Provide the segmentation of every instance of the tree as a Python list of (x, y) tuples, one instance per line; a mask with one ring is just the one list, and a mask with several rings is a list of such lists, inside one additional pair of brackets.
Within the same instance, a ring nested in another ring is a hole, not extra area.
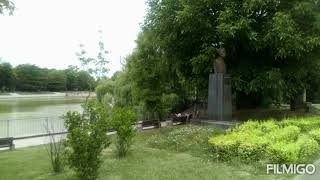
[[(170, 68), (169, 72), (173, 72), (179, 78), (174, 82), (186, 88), (188, 96), (192, 95), (204, 100), (207, 98), (208, 75), (213, 69), (213, 62), (218, 48), (225, 47), (227, 54), (226, 61), (228, 72), (232, 77), (232, 85), (238, 106), (259, 106), (265, 104), (285, 102), (290, 102), (307, 86), (306, 82), (311, 78), (309, 70), (314, 69), (317, 63), (314, 55), (319, 53), (320, 35), (319, 16), (320, 12), (319, 1), (315, 0), (286, 0), (282, 1), (272, 0), (261, 1), (253, 0), (236, 1), (232, 0), (183, 0), (179, 1), (169, 0), (148, 0), (149, 8), (143, 27), (142, 35), (145, 39), (140, 41), (149, 43), (152, 51), (145, 61), (145, 66), (160, 63), (163, 70)], [(138, 38), (138, 54), (147, 50), (145, 46), (140, 46)], [(151, 76), (159, 70), (153, 69), (147, 76)], [(164, 91), (156, 86), (158, 90), (150, 92)], [(137, 52), (133, 52), (133, 56), (137, 56)], [(141, 79), (146, 77), (135, 76)], [(170, 78), (175, 76), (170, 73)]]
[[(130, 77), (129, 82), (132, 82), (132, 91), (133, 97), (136, 97), (138, 102), (141, 102), (144, 112), (147, 112), (146, 115), (152, 118), (157, 118), (159, 122), (163, 120), (165, 115), (168, 113), (167, 109), (172, 109), (174, 105), (172, 104), (167, 104), (167, 94), (175, 93), (177, 89), (180, 93), (179, 84), (173, 82), (176, 76), (170, 70), (170, 64), (164, 61), (164, 58), (161, 52), (159, 52), (159, 46), (155, 43), (153, 38), (153, 34), (146, 31), (144, 33), (139, 35), (137, 42), (137, 47), (131, 55), (127, 59), (128, 76)], [(179, 98), (177, 100), (179, 103)]]
[(74, 91), (78, 90), (79, 86), (77, 79), (78, 75), (78, 68), (75, 66), (70, 65), (65, 71), (67, 80), (66, 84), (68, 92), (69, 91)]
[(42, 91), (47, 89), (47, 70), (45, 69), (41, 69), (38, 67), (34, 65), (26, 64), (22, 64), (14, 68), (14, 72), (16, 79), (16, 89), (20, 91)]
[(67, 81), (67, 77), (64, 71), (63, 71), (54, 70), (48, 73), (48, 79), (47, 90), (52, 91), (65, 91), (66, 89)]
[[(110, 80), (111, 79), (108, 79), (100, 81), (96, 88), (96, 92), (97, 100), (101, 103), (108, 106), (112, 106), (114, 105), (113, 101), (114, 93), (114, 81)], [(110, 97), (112, 98), (107, 98)]]
[(95, 81), (93, 77), (91, 76), (90, 75), (87, 71), (82, 70), (77, 73), (77, 78), (78, 90), (84, 91), (85, 90), (89, 90), (91, 91), (95, 86)]
[(13, 11), (14, 11), (15, 7), (13, 3), (11, 1), (7, 0), (0, 0), (0, 14), (2, 14), (6, 12), (9, 12), (11, 15)]
[(80, 44), (80, 48), (81, 48), (80, 52), (77, 52), (76, 55), (77, 55), (80, 62), (81, 62), (82, 68), (84, 68), (89, 74), (93, 76), (98, 80), (106, 78), (106, 74), (107, 74), (109, 70), (107, 66), (106, 66), (109, 62), (106, 58), (107, 53), (108, 55), (108, 51), (105, 50), (105, 46), (103, 41), (102, 32), (103, 31), (99, 31), (99, 43), (98, 41), (99, 50), (98, 54), (96, 58), (88, 56), (86, 51), (84, 48), (86, 47), (82, 44)]
[(11, 64), (9, 63), (1, 63), (0, 66), (0, 91), (10, 91), (14, 89), (14, 76)]

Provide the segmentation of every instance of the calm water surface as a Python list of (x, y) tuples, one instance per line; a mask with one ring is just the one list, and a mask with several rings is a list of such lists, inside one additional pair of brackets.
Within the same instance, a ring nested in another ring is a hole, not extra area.
[(61, 96), (63, 97), (39, 97), (0, 99), (0, 137), (12, 136), (13, 137), (19, 137), (44, 133), (48, 127), (56, 131), (60, 131), (64, 129), (62, 115), (69, 111), (82, 111), (81, 104), (85, 99), (77, 98), (73, 98), (67, 97)]

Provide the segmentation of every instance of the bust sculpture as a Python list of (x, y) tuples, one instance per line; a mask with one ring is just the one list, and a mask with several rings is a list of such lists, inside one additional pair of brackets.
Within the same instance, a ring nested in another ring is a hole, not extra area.
[(214, 65), (214, 73), (221, 73), (226, 74), (226, 66), (224, 60), (224, 59), (226, 55), (225, 49), (223, 48), (219, 48), (217, 51), (218, 56), (216, 60), (215, 58)]

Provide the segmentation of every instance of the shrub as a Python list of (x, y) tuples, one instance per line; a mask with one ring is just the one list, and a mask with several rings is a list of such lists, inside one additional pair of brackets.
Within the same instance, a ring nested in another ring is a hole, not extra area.
[[(316, 131), (316, 130), (309, 132), (310, 136), (305, 135), (307, 129), (311, 129), (318, 126), (318, 119), (314, 119), (310, 119), (294, 120), (290, 121), (288, 120), (283, 122), (269, 121), (258, 122), (250, 121), (229, 131), (224, 135), (210, 138), (208, 142), (212, 148), (215, 157), (221, 160), (227, 161), (235, 157), (245, 161), (257, 161), (267, 159), (279, 163), (291, 163), (306, 162), (315, 155), (316, 155), (319, 148), (318, 142), (320, 139), (320, 130)], [(305, 130), (303, 132), (300, 127)], [(302, 136), (298, 136), (302, 133)]]
[(249, 121), (236, 128), (231, 131), (236, 132), (244, 132), (255, 131), (259, 131), (263, 134), (268, 133), (276, 129), (280, 129), (279, 128), (278, 122), (274, 121), (275, 120), (264, 121), (262, 122), (250, 120)]
[(268, 140), (264, 138), (259, 130), (254, 130), (247, 132), (235, 132), (222, 136), (214, 137), (209, 139), (209, 144), (213, 147), (213, 151), (216, 155), (216, 159), (227, 161), (225, 160), (230, 160), (235, 157), (239, 157), (242, 161), (256, 161), (260, 159), (264, 156), (265, 149), (268, 144)]
[(65, 125), (69, 133), (68, 133), (66, 142), (68, 147), (70, 150), (68, 154), (68, 160), (71, 168), (73, 168), (79, 178), (83, 180), (93, 180), (97, 178), (98, 174), (98, 170), (100, 166), (102, 161), (100, 157), (101, 156), (101, 152), (106, 146), (110, 144), (108, 139), (106, 135), (108, 128), (108, 113), (104, 107), (98, 104), (93, 101), (88, 101), (83, 106), (84, 110), (82, 114), (75, 112), (69, 112), (64, 116), (65, 120)]
[(320, 128), (320, 119), (312, 117), (312, 118), (294, 119), (290, 119), (282, 121), (281, 125), (285, 127), (285, 126), (289, 126), (291, 125), (296, 126), (300, 128), (302, 132), (308, 132), (314, 129)]
[(241, 133), (238, 137), (239, 146), (238, 147), (237, 154), (240, 158), (241, 160), (246, 161), (258, 161), (259, 159), (263, 159), (265, 156), (265, 149), (269, 142), (268, 141), (264, 136), (260, 136), (260, 134), (254, 133), (250, 133), (246, 135), (241, 135)]
[(50, 141), (48, 145), (47, 146), (47, 150), (50, 160), (51, 165), (54, 172), (57, 173), (61, 172), (63, 169), (65, 164), (64, 161), (64, 157), (65, 147), (64, 142), (62, 139), (58, 140), (55, 139), (54, 135), (49, 135)]
[(315, 140), (310, 137), (306, 135), (301, 135), (296, 142), (287, 142), (283, 141), (272, 144), (268, 147), (268, 156), (272, 163), (285, 163), (289, 164), (298, 163), (305, 163), (309, 161), (318, 153), (319, 149), (319, 145)]
[(117, 136), (116, 143), (117, 153), (119, 157), (125, 157), (129, 149), (136, 131), (133, 125), (135, 124), (137, 118), (135, 113), (132, 109), (124, 108), (119, 108), (114, 111), (112, 117), (113, 128), (117, 131)]
[(299, 159), (299, 145), (295, 143), (291, 142), (286, 142), (282, 141), (280, 142), (274, 143), (269, 145), (267, 150), (268, 158), (272, 163), (297, 163), (297, 162)]
[(308, 133), (312, 138), (318, 142), (319, 145), (320, 143), (320, 128), (318, 129), (313, 130)]
[(65, 141), (64, 141), (62, 136), (56, 136), (55, 134), (54, 125), (50, 123), (51, 124), (47, 123), (45, 127), (48, 135), (49, 141), (49, 142), (46, 146), (46, 150), (47, 150), (50, 161), (50, 163), (54, 172), (57, 173), (61, 172), (63, 170), (65, 163), (65, 159), (64, 155), (65, 149)]
[(239, 142), (236, 141), (234, 136), (235, 134), (231, 135), (229, 135), (223, 136), (225, 135), (214, 137), (209, 139), (209, 143), (212, 147), (213, 151), (215, 154), (215, 158), (220, 159), (218, 160), (228, 161), (238, 154), (238, 150)]
[(299, 138), (296, 144), (300, 147), (299, 152), (299, 161), (303, 163), (306, 162), (310, 161), (310, 159), (314, 157), (319, 151), (319, 145), (314, 139), (309, 136), (305, 135), (304, 135), (300, 137)]
[(298, 136), (300, 133), (300, 128), (296, 127), (298, 126), (293, 126), (291, 125), (283, 128), (279, 128), (274, 130), (267, 134), (266, 135), (266, 136), (272, 144), (274, 142), (284, 141), (288, 142), (292, 142), (297, 140)]
[(227, 132), (246, 132), (252, 130), (257, 130), (259, 127), (260, 123), (257, 121), (250, 120), (245, 123), (241, 125), (236, 127), (236, 128), (230, 130)]

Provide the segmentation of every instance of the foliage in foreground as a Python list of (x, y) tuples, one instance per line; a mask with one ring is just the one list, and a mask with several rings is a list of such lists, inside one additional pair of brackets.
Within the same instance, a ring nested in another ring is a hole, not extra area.
[(255, 121), (250, 121), (229, 131), (224, 135), (210, 138), (209, 143), (212, 147), (216, 158), (224, 161), (228, 161), (237, 157), (246, 162), (253, 162), (265, 160), (275, 163), (306, 163), (313, 159), (318, 153), (320, 149), (318, 136), (319, 138), (320, 126), (320, 118), (309, 118), (307, 119), (292, 119), (279, 122), (270, 120), (270, 121), (261, 122)]
[(136, 131), (133, 125), (135, 124), (136, 120), (136, 116), (135, 112), (131, 109), (125, 108), (119, 108), (113, 111), (112, 120), (113, 127), (117, 132), (116, 145), (117, 151), (117, 155), (120, 157), (125, 157), (132, 143), (132, 140), (135, 135)]
[(67, 136), (67, 144), (70, 149), (68, 156), (68, 160), (71, 168), (73, 168), (79, 178), (83, 180), (93, 180), (97, 178), (98, 174), (98, 170), (101, 165), (102, 161), (101, 157), (101, 151), (110, 144), (106, 134), (109, 126), (108, 121), (108, 113), (104, 107), (97, 104), (93, 101), (88, 101), (83, 107), (85, 111), (81, 114), (78, 112), (68, 112), (65, 116), (65, 125), (69, 133)]

